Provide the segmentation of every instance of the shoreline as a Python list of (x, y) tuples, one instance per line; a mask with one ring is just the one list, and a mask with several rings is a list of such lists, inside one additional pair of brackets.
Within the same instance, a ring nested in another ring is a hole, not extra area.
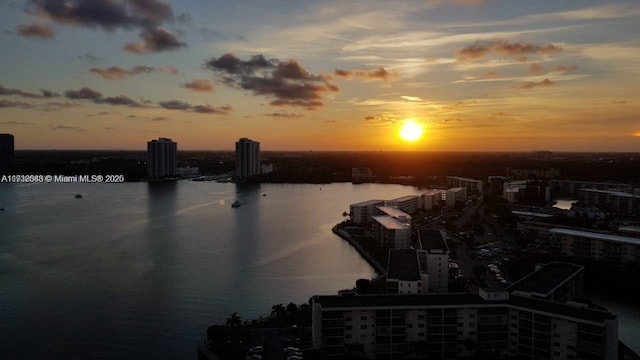
[(351, 237), (348, 233), (340, 228), (340, 224), (336, 224), (332, 229), (332, 232), (341, 238), (346, 241), (357, 250), (357, 251), (367, 262), (375, 271), (379, 276), (386, 275), (386, 269), (383, 267), (367, 252), (354, 240)]

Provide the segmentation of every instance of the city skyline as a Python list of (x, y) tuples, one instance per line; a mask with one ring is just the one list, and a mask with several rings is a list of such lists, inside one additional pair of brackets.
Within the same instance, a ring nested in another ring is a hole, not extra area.
[[(507, 4), (488, 0), (436, 0), (387, 2), (381, 1), (354, 2), (226, 1), (213, 3), (118, 0), (71, 1), (33, 0), (24, 3), (1, 1), (3, 65), (0, 69), (0, 132), (15, 135), (15, 149), (143, 149), (148, 139), (168, 136), (180, 143), (183, 150), (232, 150), (236, 138), (259, 138), (264, 150), (457, 151), (528, 151), (546, 149), (553, 151), (636, 152), (640, 147), (639, 99), (640, 61), (640, 4), (631, 0), (530, 3), (518, 0)], [(423, 134), (400, 134), (402, 126), (410, 122), (418, 126)]]

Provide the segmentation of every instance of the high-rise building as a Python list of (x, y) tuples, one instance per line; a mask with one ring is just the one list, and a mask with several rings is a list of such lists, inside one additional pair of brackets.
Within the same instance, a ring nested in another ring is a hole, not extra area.
[(160, 138), (157, 140), (148, 141), (147, 166), (147, 174), (150, 179), (163, 179), (177, 175), (177, 143), (168, 138)]
[(14, 163), (14, 136), (11, 134), (0, 134), (0, 170), (8, 169), (13, 167)]
[(260, 151), (260, 143), (246, 138), (241, 138), (236, 143), (236, 177), (238, 178), (245, 179), (252, 176), (260, 174), (261, 170)]

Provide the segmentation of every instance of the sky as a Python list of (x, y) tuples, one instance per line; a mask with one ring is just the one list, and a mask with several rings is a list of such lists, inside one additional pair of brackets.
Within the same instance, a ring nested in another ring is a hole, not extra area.
[[(146, 149), (147, 140), (168, 136), (183, 150), (231, 150), (238, 138), (247, 137), (260, 142), (262, 150), (461, 151), (590, 151), (638, 152), (640, 148), (640, 21), (639, 0), (524, 0), (368, 0), (364, 1), (282, 0), (24, 0), (20, 1), (0, 0), (0, 133), (13, 133), (17, 149)], [(398, 135), (402, 126), (410, 121), (424, 129), (421, 139), (407, 142)]]

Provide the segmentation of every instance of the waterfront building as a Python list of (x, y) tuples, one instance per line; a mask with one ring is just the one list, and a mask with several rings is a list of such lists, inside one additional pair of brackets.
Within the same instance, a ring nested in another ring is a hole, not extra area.
[(407, 223), (404, 223), (388, 215), (380, 215), (372, 217), (373, 236), (377, 243), (384, 248), (403, 249), (408, 249), (410, 245), (411, 235), (411, 225)]
[(421, 209), (421, 195), (408, 195), (401, 197), (397, 198), (387, 201), (387, 206), (396, 207), (401, 210), (409, 214), (413, 214), (417, 212), (417, 211)]
[(261, 170), (260, 149), (260, 143), (246, 138), (240, 138), (235, 144), (236, 168), (236, 177), (240, 179), (246, 179), (252, 176), (259, 175)]
[(554, 228), (550, 230), (551, 236), (550, 244), (552, 249), (564, 256), (571, 256), (587, 258), (601, 262), (615, 269), (621, 269), (627, 261), (640, 261), (640, 238), (606, 234), (594, 232), (560, 228)]
[(417, 251), (413, 249), (395, 249), (389, 250), (388, 257), (386, 285), (387, 293), (398, 294), (423, 294), (428, 292), (428, 274), (425, 269), (421, 269)]
[(535, 180), (517, 180), (503, 183), (503, 190), (502, 197), (510, 203), (516, 203), (521, 202), (537, 204), (545, 204), (551, 201), (551, 187), (546, 182)]
[(192, 167), (186, 166), (188, 167), (178, 167), (177, 170), (178, 175), (185, 177), (186, 176), (195, 176), (199, 175), (199, 167)]
[(625, 192), (613, 190), (587, 189), (581, 189), (579, 195), (581, 201), (583, 205), (592, 205), (597, 207), (602, 210), (605, 210), (617, 213), (627, 214), (640, 213), (640, 195), (630, 192)]
[(480, 180), (473, 179), (455, 176), (448, 176), (447, 181), (448, 185), (452, 187), (465, 187), (469, 192), (482, 193), (483, 189), (483, 182)]
[(379, 206), (385, 206), (385, 200), (368, 200), (350, 205), (350, 213), (351, 221), (357, 224), (365, 224), (371, 222), (371, 217), (376, 214), (376, 208)]
[(430, 211), (442, 204), (443, 196), (443, 190), (435, 189), (431, 189), (424, 192), (421, 196), (421, 201), (423, 210)]
[(418, 235), (419, 249), (418, 253), (421, 269), (425, 269), (429, 276), (429, 292), (448, 292), (448, 277), (450, 250), (446, 241), (446, 237), (443, 231), (432, 229), (423, 229), (418, 231)]
[(15, 153), (14, 144), (14, 136), (11, 134), (0, 134), (0, 170), (6, 170), (12, 168), (14, 165), (14, 151)]
[(465, 202), (467, 198), (467, 189), (463, 187), (455, 187), (446, 190), (445, 195), (445, 206), (450, 208), (454, 207), (457, 202)]
[(582, 189), (591, 189), (615, 191), (626, 192), (631, 192), (634, 190), (630, 184), (602, 182), (583, 181), (565, 180), (550, 180), (551, 189), (555, 196), (561, 195), (568, 196), (579, 196)]
[(549, 300), (558, 294), (557, 299), (565, 299), (570, 293), (565, 291), (571, 283), (579, 283), (582, 270), (579, 266), (556, 266), (552, 263), (537, 270), (534, 274), (540, 274), (547, 270), (545, 276), (555, 275), (554, 284), (546, 284), (536, 275), (532, 275), (513, 285), (518, 289), (511, 292), (480, 289), (479, 294), (461, 293), (392, 295), (312, 296), (312, 346), (327, 358), (343, 358), (351, 351), (360, 349), (367, 358), (385, 359), (403, 359), (422, 358), (453, 359), (472, 356), (477, 353), (494, 358), (561, 359), (618, 359), (618, 321), (616, 316), (604, 309), (575, 301)]
[(512, 295), (516, 295), (559, 302), (566, 302), (576, 298), (580, 298), (584, 296), (584, 266), (562, 262), (551, 262), (547, 264), (537, 264), (534, 271), (506, 288)]
[(177, 165), (178, 161), (177, 156), (177, 143), (168, 138), (160, 138), (157, 140), (152, 140), (147, 143), (147, 174), (149, 179), (154, 180), (164, 179), (174, 177), (178, 174)]

